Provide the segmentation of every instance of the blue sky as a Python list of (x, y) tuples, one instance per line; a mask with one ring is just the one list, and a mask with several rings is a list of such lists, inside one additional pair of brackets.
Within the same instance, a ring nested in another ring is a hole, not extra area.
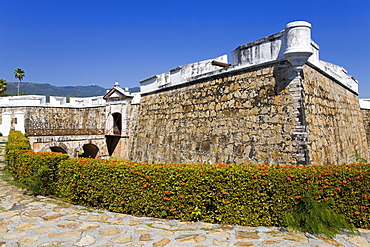
[(96, 84), (110, 89), (117, 80), (124, 87), (138, 87), (140, 81), (156, 74), (166, 72), (178, 66), (227, 54), (238, 46), (283, 30), (287, 23), (298, 20), (304, 20), (312, 23), (312, 38), (320, 47), (320, 59), (342, 66), (360, 82), (360, 98), (370, 98), (370, 0), (364, 0), (323, 0), (297, 1), (283, 0), (277, 1), (221, 0), (193, 0), (151, 1), (137, 0), (133, 1), (117, 0), (0, 0), (0, 77), (11, 82), (16, 81), (13, 74), (14, 70), (19, 67), (26, 71), (25, 82), (49, 83), (56, 86), (85, 85)]

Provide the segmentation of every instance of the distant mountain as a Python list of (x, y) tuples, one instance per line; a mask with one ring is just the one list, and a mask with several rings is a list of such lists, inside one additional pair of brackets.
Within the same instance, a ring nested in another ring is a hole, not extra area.
[[(55, 86), (49, 84), (45, 84), (25, 82), (20, 82), (20, 93), (23, 93), (29, 95), (63, 96), (72, 97), (70, 96), (79, 97), (84, 97), (101, 96), (105, 95), (105, 94), (108, 89), (106, 89), (97, 85), (85, 86), (65, 86), (61, 87)], [(17, 95), (17, 88), (18, 82), (8, 82), (7, 87), (6, 94), (11, 95)], [(141, 88), (137, 87), (133, 87), (135, 88), (130, 88), (130, 92), (139, 92)]]

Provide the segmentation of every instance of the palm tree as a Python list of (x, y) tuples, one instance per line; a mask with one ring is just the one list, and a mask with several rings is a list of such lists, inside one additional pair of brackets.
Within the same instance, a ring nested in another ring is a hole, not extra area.
[(18, 81), (18, 91), (17, 95), (19, 95), (20, 86), (20, 82), (23, 78), (25, 75), (25, 71), (19, 68), (17, 68), (14, 73), (16, 79), (17, 77)]
[(0, 93), (4, 93), (5, 92), (7, 87), (7, 83), (6, 80), (2, 79), (0, 79)]

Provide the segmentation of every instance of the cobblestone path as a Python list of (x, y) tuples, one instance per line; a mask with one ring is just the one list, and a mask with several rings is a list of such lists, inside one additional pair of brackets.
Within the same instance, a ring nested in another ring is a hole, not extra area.
[[(27, 194), (24, 190), (9, 184), (1, 179), (0, 184), (0, 247), (8, 246), (35, 246), (40, 247), (63, 246), (149, 246), (159, 247), (166, 246), (195, 246), (199, 247), (206, 246), (269, 246), (273, 247), (280, 246), (358, 246), (364, 247), (369, 246), (370, 230), (361, 230), (361, 236), (351, 237), (345, 234), (338, 236), (332, 240), (281, 231), (276, 227), (251, 227), (228, 225), (220, 225), (201, 222), (181, 222), (173, 220), (166, 220), (133, 216), (94, 209), (69, 204), (55, 199), (39, 196), (35, 197)], [(0, 155), (0, 176), (3, 169), (3, 155)], [(4, 151), (4, 137), (0, 141), (0, 153)]]

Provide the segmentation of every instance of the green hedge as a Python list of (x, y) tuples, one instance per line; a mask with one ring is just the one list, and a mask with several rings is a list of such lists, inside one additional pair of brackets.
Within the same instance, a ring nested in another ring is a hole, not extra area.
[(18, 160), (20, 155), (25, 152), (31, 151), (29, 140), (19, 131), (10, 131), (9, 135), (8, 136), (8, 142), (5, 149), (6, 159), (5, 161), (7, 170), (14, 176), (16, 171), (17, 160)]
[(48, 152), (39, 153), (31, 152), (29, 140), (19, 131), (10, 131), (8, 138), (8, 143), (6, 147), (6, 169), (11, 174), (18, 184), (36, 194), (53, 194), (55, 175), (58, 165), (61, 161), (69, 158), (69, 156), (65, 154)]
[(306, 190), (315, 188), (313, 192), (316, 200), (330, 202), (334, 211), (344, 214), (350, 223), (358, 227), (370, 228), (368, 211), (370, 195), (369, 176), (370, 168), (368, 164), (361, 164), (294, 167), (296, 166), (268, 166), (232, 165), (220, 164), (216, 165), (196, 164), (158, 164), (138, 163), (127, 161), (108, 161), (89, 159), (72, 159), (64, 161), (60, 166), (55, 187), (56, 195), (67, 199), (69, 202), (107, 208), (113, 211), (141, 216), (162, 217), (184, 220), (199, 220), (229, 224), (237, 224), (253, 226), (264, 225), (284, 225), (284, 213), (296, 205)]
[(81, 204), (105, 208), (115, 211), (139, 216), (158, 217), (185, 220), (199, 220), (226, 224), (280, 226), (285, 225), (284, 214), (296, 206), (307, 190), (311, 190), (316, 200), (329, 203), (334, 211), (345, 215), (348, 221), (357, 227), (370, 228), (369, 210), (370, 206), (369, 164), (294, 166), (261, 165), (255, 166), (250, 165), (204, 164), (161, 164), (139, 163), (128, 161), (88, 159), (69, 159), (67, 155), (56, 153), (41, 153), (25, 152), (21, 149), (22, 154), (12, 158), (17, 164), (10, 164), (13, 170), (13, 175), (26, 187), (40, 193), (57, 195), (72, 203)]

